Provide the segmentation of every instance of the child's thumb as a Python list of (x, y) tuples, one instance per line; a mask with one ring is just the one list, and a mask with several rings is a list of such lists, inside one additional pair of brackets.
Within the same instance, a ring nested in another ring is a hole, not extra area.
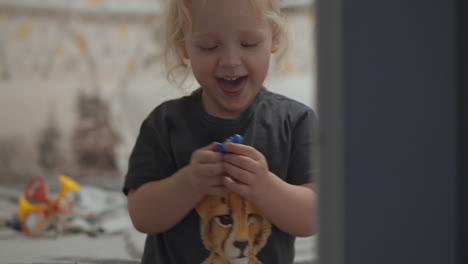
[(217, 142), (213, 142), (208, 145), (202, 148), (202, 149), (206, 150), (210, 150), (215, 151), (217, 147)]

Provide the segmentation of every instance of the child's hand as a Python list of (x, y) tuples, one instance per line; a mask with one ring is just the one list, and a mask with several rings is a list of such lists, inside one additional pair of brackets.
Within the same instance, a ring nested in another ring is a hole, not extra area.
[(226, 151), (231, 152), (231, 154), (225, 154), (223, 157), (226, 174), (230, 177), (224, 177), (224, 184), (226, 188), (250, 200), (256, 200), (255, 195), (261, 195), (262, 192), (267, 191), (274, 178), (268, 167), (267, 161), (262, 153), (250, 146), (240, 144), (226, 143), (224, 147)]
[(216, 144), (212, 142), (212, 144), (194, 151), (191, 157), (189, 168), (189, 177), (190, 183), (195, 190), (204, 194), (218, 195), (228, 191), (223, 184), (223, 175), (226, 175), (223, 164), (223, 154), (214, 151), (216, 148)]

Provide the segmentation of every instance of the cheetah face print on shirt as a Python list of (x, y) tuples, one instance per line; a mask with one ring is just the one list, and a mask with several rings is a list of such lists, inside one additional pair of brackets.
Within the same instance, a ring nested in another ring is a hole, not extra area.
[(202, 264), (261, 264), (256, 255), (265, 245), (271, 233), (271, 224), (251, 202), (234, 193), (231, 193), (218, 196), (206, 196), (196, 207), (196, 211), (200, 217), (202, 241), (206, 249), (210, 251), (210, 255), (206, 258)]

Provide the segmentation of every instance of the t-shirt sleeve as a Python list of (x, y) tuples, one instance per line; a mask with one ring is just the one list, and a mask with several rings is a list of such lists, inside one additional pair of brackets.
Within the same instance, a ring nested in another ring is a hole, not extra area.
[(312, 109), (309, 109), (300, 115), (294, 128), (292, 139), (292, 144), (290, 162), (288, 169), (288, 173), (287, 182), (295, 185), (299, 185), (316, 182), (318, 161), (316, 156), (317, 154), (317, 122), (315, 114)]
[(127, 196), (129, 189), (134, 189), (148, 182), (162, 179), (174, 174), (174, 168), (167, 140), (163, 127), (156, 127), (159, 126), (164, 126), (164, 122), (157, 122), (151, 115), (143, 121), (136, 142), (129, 159), (128, 171), (125, 178), (123, 191)]

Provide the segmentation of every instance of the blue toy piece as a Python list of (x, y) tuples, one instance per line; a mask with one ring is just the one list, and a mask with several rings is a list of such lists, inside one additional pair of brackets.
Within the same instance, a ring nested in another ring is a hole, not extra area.
[(238, 134), (235, 134), (231, 136), (225, 142), (221, 143), (217, 143), (216, 153), (217, 152), (223, 153), (225, 154), (230, 152), (225, 151), (224, 148), (224, 143), (229, 142), (235, 143), (239, 143), (239, 144), (243, 142), (243, 138), (242, 136)]

